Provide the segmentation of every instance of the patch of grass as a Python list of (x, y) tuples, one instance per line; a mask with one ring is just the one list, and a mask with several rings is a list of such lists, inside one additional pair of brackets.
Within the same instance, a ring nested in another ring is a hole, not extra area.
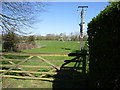
[(69, 53), (75, 50), (79, 50), (79, 45), (78, 41), (67, 41), (63, 42), (59, 41), (36, 41), (37, 45), (43, 46), (45, 47), (32, 49), (27, 50), (23, 50), (22, 52), (27, 53)]
[(39, 69), (38, 70), (38, 71), (43, 72), (47, 72), (52, 69), (48, 68), (41, 68)]
[(53, 64), (59, 66), (63, 64), (65, 62), (52, 62)]
[(69, 60), (75, 57), (62, 56), (41, 56), (44, 58), (48, 60)]
[(2, 85), (3, 87), (12, 88), (52, 88), (52, 82), (45, 81), (37, 80), (26, 80), (22, 79), (8, 78), (3, 78), (3, 80), (1, 81), (3, 81)]
[(25, 59), (29, 57), (30, 56), (26, 56), (14, 55), (2, 55), (6, 58), (11, 59)]
[(45, 62), (36, 62), (32, 61), (34, 62), (29, 61), (28, 62), (24, 62), (24, 63), (20, 65), (28, 65), (41, 66), (48, 66), (50, 65)]
[(1, 64), (9, 64), (9, 62), (7, 61), (2, 60), (4, 61), (0, 61)]

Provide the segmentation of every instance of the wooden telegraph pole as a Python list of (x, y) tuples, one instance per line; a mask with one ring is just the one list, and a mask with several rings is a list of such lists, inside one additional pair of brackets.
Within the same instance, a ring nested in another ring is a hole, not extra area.
[(79, 24), (80, 26), (80, 50), (84, 49), (83, 48), (83, 26), (85, 23), (84, 21), (83, 23), (84, 17), (84, 8), (88, 8), (88, 6), (78, 6), (78, 8), (82, 8), (81, 13), (81, 23)]

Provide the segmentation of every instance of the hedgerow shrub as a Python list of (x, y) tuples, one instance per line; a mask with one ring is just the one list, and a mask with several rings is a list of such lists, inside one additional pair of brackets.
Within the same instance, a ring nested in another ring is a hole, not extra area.
[(19, 39), (16, 33), (13, 32), (15, 31), (10, 31), (6, 32), (4, 35), (3, 33), (2, 42), (2, 51), (8, 52), (13, 51), (17, 51), (17, 43), (19, 43)]
[(111, 5), (108, 6), (102, 11), (94, 18), (92, 20), (88, 25), (88, 36), (89, 46), (90, 62), (89, 67), (90, 71), (89, 73), (90, 87), (101, 88), (111, 88), (115, 89), (120, 88), (120, 53), (119, 55), (120, 49), (120, 41), (119, 43), (120, 35), (120, 2), (112, 2)]

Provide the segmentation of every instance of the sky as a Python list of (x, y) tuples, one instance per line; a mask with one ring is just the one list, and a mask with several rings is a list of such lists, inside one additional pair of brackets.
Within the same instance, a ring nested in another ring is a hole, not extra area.
[(80, 26), (79, 28), (80, 19), (81, 21), (80, 15), (81, 9), (79, 8), (78, 10), (78, 6), (80, 6), (87, 5), (88, 7), (89, 8), (85, 9), (84, 20), (85, 24), (84, 35), (86, 34), (87, 30), (87, 25), (92, 19), (94, 17), (99, 14), (101, 10), (105, 10), (103, 9), (108, 5), (110, 4), (107, 2), (48, 2), (44, 3), (46, 5), (45, 8), (46, 11), (41, 13), (41, 15), (37, 16), (36, 17), (38, 21), (36, 22), (38, 23), (33, 24), (33, 29), (30, 30), (33, 32), (32, 35), (41, 35), (52, 34), (56, 34), (65, 33), (66, 35), (70, 35), (71, 32), (79, 32)]

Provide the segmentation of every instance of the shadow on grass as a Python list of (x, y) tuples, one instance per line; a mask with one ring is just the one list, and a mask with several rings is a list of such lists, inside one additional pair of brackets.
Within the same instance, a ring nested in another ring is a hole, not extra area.
[(69, 48), (60, 48), (66, 50), (72, 50)]
[[(61, 88), (88, 88), (89, 84), (88, 86), (88, 76), (86, 72), (86, 55), (88, 54), (84, 53), (70, 53), (69, 56), (74, 56), (76, 57), (70, 60), (66, 60), (63, 62), (65, 62), (61, 67), (57, 74), (56, 76), (55, 74), (55, 80), (53, 82), (53, 90), (55, 90)], [(69, 66), (67, 65), (71, 63), (73, 62), (74, 62), (73, 66)]]

